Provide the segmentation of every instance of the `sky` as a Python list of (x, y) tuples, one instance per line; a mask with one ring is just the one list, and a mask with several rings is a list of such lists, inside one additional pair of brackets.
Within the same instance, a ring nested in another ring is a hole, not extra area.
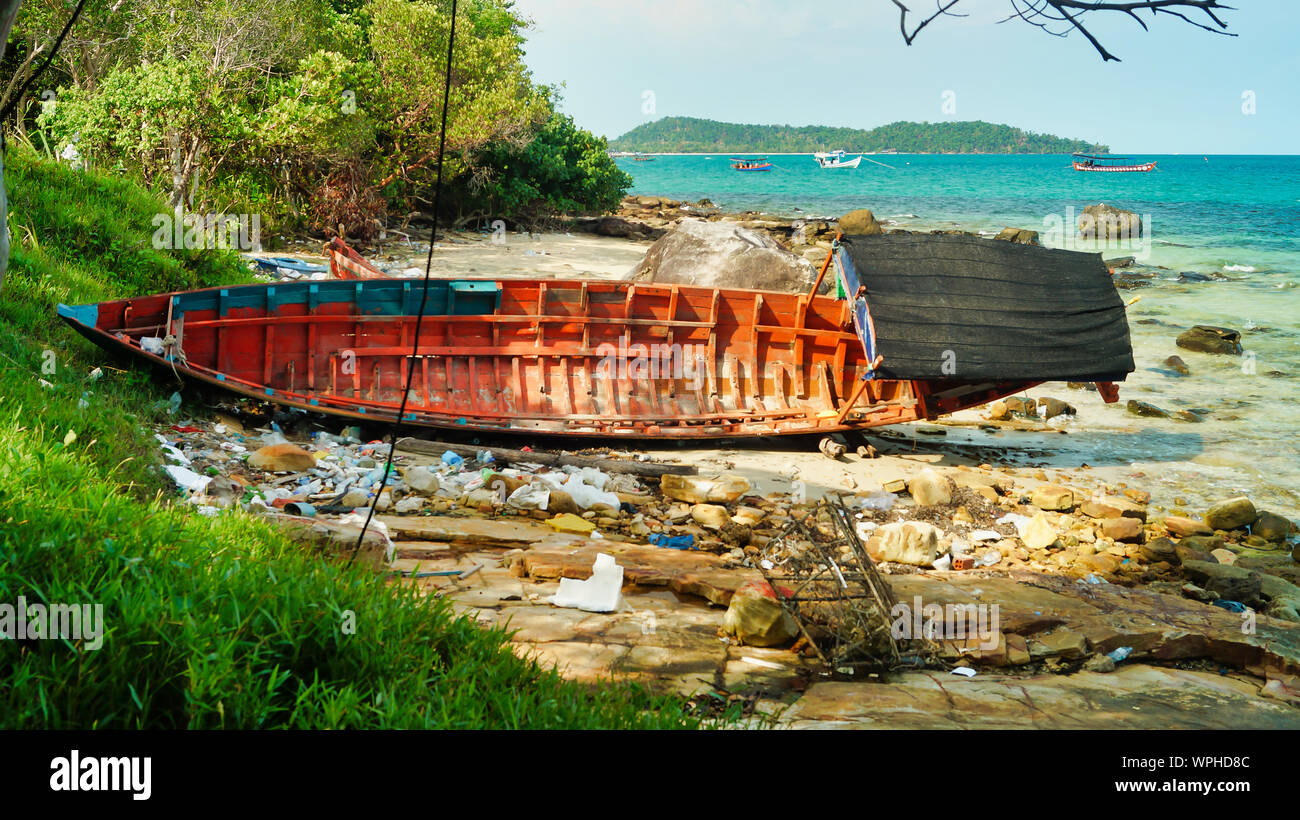
[[(898, 10), (890, 0), (819, 2), (808, 0), (516, 0), (516, 7), (534, 22), (525, 46), (525, 60), (539, 83), (561, 86), (561, 109), (584, 127), (611, 139), (642, 123), (668, 116), (692, 116), (731, 122), (869, 128), (895, 121), (984, 120), (1108, 145), (1117, 153), (1300, 154), (1300, 4), (1292, 0), (1234, 0), (1238, 10), (1220, 12), (1236, 37), (1218, 36), (1163, 14), (1148, 22), (1149, 32), (1121, 13), (1093, 13), (1087, 27), (1121, 62), (1105, 62), (1077, 31), (1061, 39), (1017, 19), (999, 24), (1011, 11), (1011, 0), (963, 0), (955, 9), (969, 16), (934, 20), (906, 47), (900, 34)], [(934, 0), (907, 0), (915, 14), (934, 7)]]

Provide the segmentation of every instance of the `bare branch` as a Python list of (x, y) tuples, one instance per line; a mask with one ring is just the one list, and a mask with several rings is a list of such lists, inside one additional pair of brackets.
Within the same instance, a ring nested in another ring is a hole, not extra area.
[[(1072, 31), (1078, 31), (1094, 48), (1104, 61), (1119, 61), (1118, 57), (1107, 50), (1084, 24), (1085, 15), (1095, 12), (1117, 12), (1132, 18), (1145, 32), (1150, 30), (1148, 24), (1137, 12), (1150, 11), (1153, 18), (1163, 14), (1178, 18), (1195, 27), (1211, 33), (1235, 37), (1235, 33), (1227, 31), (1228, 25), (1216, 12), (1235, 9), (1216, 0), (1135, 0), (1124, 2), (1113, 0), (1009, 0), (1012, 12), (998, 23), (1018, 19), (1055, 36), (1065, 37)], [(909, 32), (907, 28), (908, 8), (899, 0), (892, 0), (900, 12), (900, 28), (905, 43), (910, 46), (918, 33), (931, 22), (941, 16), (963, 16), (950, 11), (961, 0), (936, 0), (937, 10), (918, 24)], [(1198, 12), (1204, 14), (1209, 22), (1202, 22), (1187, 16)], [(1061, 30), (1054, 30), (1053, 24), (1062, 24)]]

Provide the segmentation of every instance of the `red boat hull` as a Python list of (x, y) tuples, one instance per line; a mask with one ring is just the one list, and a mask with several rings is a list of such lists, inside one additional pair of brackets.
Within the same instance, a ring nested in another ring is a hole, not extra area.
[[(409, 368), (414, 369), (404, 422), (419, 426), (608, 437), (686, 438), (825, 433), (929, 418), (1013, 394), (1037, 382), (983, 383), (871, 380), (862, 344), (853, 329), (847, 302), (824, 296), (610, 281), (431, 279), (418, 350), (411, 355), (423, 280), (386, 279), (362, 260), (339, 253), (331, 261), (346, 268), (354, 280), (255, 285), (163, 294), (59, 309), (60, 315), (81, 334), (106, 349), (122, 351), (188, 378), (259, 400), (352, 419), (386, 421), (396, 418)], [(166, 345), (161, 355), (145, 350), (159, 339)]]

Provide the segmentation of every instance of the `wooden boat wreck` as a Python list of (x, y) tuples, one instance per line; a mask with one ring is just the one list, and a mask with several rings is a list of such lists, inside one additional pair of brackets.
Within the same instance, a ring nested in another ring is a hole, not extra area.
[[(418, 349), (412, 350), (424, 279), (389, 278), (337, 239), (325, 248), (336, 280), (219, 287), (57, 308), (60, 316), (85, 337), (108, 350), (129, 354), (188, 379), (263, 401), (357, 420), (390, 421), (396, 417), (410, 370), (410, 388), (404, 422), (415, 426), (602, 437), (689, 438), (825, 433), (924, 419), (993, 401), (1047, 380), (1110, 381), (1133, 370), (1124, 308), (1099, 257), (962, 237), (917, 237), (941, 242), (926, 247), (889, 237), (846, 237), (833, 251), (808, 294), (603, 280), (431, 278)], [(816, 293), (833, 261), (846, 299)], [(1038, 269), (1040, 252), (1070, 257)]]

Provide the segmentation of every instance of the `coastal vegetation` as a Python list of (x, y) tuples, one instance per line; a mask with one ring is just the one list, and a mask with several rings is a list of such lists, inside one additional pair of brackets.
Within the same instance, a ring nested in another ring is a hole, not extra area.
[(852, 152), (896, 151), (902, 153), (1108, 153), (1109, 146), (1026, 131), (1011, 126), (977, 121), (945, 122), (896, 122), (868, 130), (823, 126), (756, 125), (728, 123), (689, 117), (666, 117), (639, 126), (610, 142), (610, 148), (620, 151), (703, 153), (798, 153), (842, 149)]
[[(14, 105), (13, 136), (43, 153), (138, 180), (176, 210), (259, 214), (268, 232), (311, 230), (365, 240), (397, 220), (429, 210), (438, 166), (441, 111), (451, 0), (230, 0), (198, 4), (176, 0), (90, 1), (47, 73)], [(459, 5), (447, 127), (442, 217), (463, 223), (486, 215), (524, 223), (562, 212), (603, 211), (618, 200), (632, 182), (607, 158), (604, 142), (557, 113), (558, 91), (535, 82), (523, 61), (524, 36), (531, 23), (506, 0), (466, 0)], [(2, 107), (37, 67), (69, 15), (63, 0), (29, 0), (19, 13), (1, 69), (14, 80), (3, 90)]]
[[(0, 600), (9, 604), (100, 604), (105, 631), (98, 640), (0, 640), (0, 663), (7, 684), (0, 693), (0, 726), (7, 728), (696, 728), (702, 721), (684, 713), (682, 702), (623, 685), (589, 686), (568, 682), (509, 651), (506, 634), (456, 616), (447, 602), (381, 581), (372, 569), (348, 568), (310, 555), (254, 515), (203, 517), (184, 504), (160, 468), (152, 427), (177, 422), (165, 409), (171, 388), (142, 370), (122, 369), (56, 319), (56, 303), (83, 303), (147, 293), (249, 281), (249, 274), (232, 251), (155, 250), (148, 218), (167, 206), (160, 197), (110, 171), (76, 171), (11, 142), (7, 153), (14, 237), (10, 272), (0, 304)], [(341, 627), (348, 612), (355, 616), (354, 635)]]

